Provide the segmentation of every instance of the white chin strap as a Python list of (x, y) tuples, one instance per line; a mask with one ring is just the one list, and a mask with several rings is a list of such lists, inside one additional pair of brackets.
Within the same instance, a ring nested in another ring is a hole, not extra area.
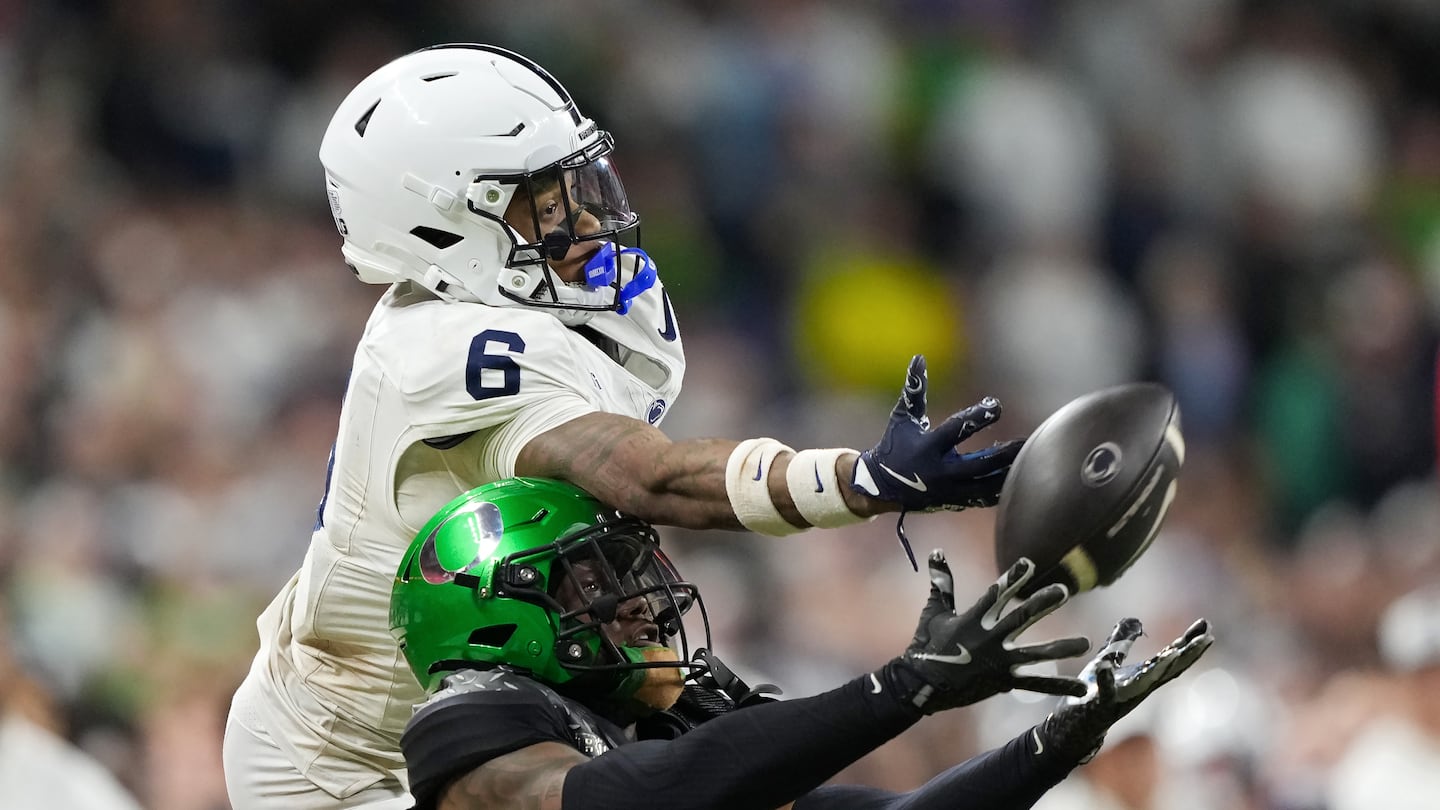
[[(556, 281), (552, 291), (561, 306), (531, 305), (516, 300), (513, 305), (534, 307), (550, 313), (567, 326), (573, 327), (586, 324), (604, 309), (591, 309), (569, 308), (562, 305), (571, 304), (587, 307), (613, 307), (615, 291), (610, 285), (593, 288), (558, 281), (558, 275), (551, 269), (548, 275)], [(546, 270), (537, 264), (521, 267), (507, 268), (501, 272), (498, 282), (500, 289), (504, 291), (508, 300), (515, 298), (531, 299), (545, 278)], [(638, 264), (632, 259), (626, 262), (623, 257), (620, 266), (623, 281), (634, 276)]]
[[(592, 288), (562, 283), (555, 288), (555, 295), (561, 303), (573, 303), (590, 307), (603, 306), (613, 302), (614, 293), (610, 287)], [(568, 326), (579, 326), (588, 322), (603, 310), (559, 308), (560, 309), (547, 309)]]
[(567, 327), (578, 327), (586, 324), (598, 314), (598, 311), (588, 310), (554, 309), (547, 308), (547, 311), (551, 313)]

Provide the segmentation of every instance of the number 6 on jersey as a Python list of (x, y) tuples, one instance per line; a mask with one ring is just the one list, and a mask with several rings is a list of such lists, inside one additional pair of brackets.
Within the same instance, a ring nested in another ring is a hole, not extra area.
[[(510, 354), (524, 353), (526, 347), (523, 339), (514, 332), (490, 329), (481, 332), (473, 338), (470, 347), (465, 378), (467, 392), (476, 400), (513, 395), (520, 391), (520, 367)], [(485, 375), (486, 371), (500, 371), (500, 380), (497, 386), (494, 374)], [(504, 348), (497, 351), (492, 351), (492, 344), (501, 344)]]

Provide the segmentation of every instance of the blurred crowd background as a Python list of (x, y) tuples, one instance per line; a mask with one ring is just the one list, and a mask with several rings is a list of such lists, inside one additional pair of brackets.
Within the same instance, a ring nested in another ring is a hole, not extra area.
[[(684, 330), (690, 365), (684, 394), (664, 426), (673, 437), (772, 435), (795, 446), (868, 446), (878, 437), (912, 351), (928, 354), (935, 412), (995, 393), (1007, 407), (993, 438), (1022, 435), (1071, 397), (1118, 382), (1158, 379), (1179, 394), (1190, 455), (1163, 534), (1120, 584), (1082, 596), (1031, 632), (1103, 634), (1123, 614), (1146, 620), (1145, 655), (1203, 614), (1221, 638), (1199, 668), (1117, 729), (1102, 755), (1045, 800), (1051, 810), (1355, 810), (1436, 807), (1440, 776), (1440, 602), (1422, 590), (1440, 583), (1440, 484), (1436, 477), (1436, 346), (1440, 312), (1440, 8), (1434, 0), (644, 0), (413, 2), (397, 0), (0, 0), (0, 629), (0, 806), (54, 806), (58, 787), (111, 778), (147, 809), (225, 809), (219, 750), (226, 703), (256, 646), (253, 618), (304, 555), (354, 341), (381, 289), (356, 283), (341, 261), (315, 152), (331, 112), (352, 84), (395, 55), (438, 41), (485, 41), (518, 50), (548, 67), (618, 142), (617, 161)], [(925, 591), (885, 520), (782, 540), (665, 532), (678, 565), (707, 595), (718, 651), (746, 676), (803, 696), (884, 662), (906, 643)], [(1046, 703), (1004, 695), (974, 709), (929, 719), (844, 774), (902, 789), (1040, 719)], [(945, 547), (968, 594), (994, 579), (991, 512), (910, 516), (905, 526), (918, 549)], [(91, 762), (47, 769), (41, 754), (65, 740)]]

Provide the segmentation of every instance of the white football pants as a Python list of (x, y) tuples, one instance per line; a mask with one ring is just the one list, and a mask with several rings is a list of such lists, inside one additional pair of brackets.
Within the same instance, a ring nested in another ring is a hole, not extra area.
[(228, 716), (223, 743), (223, 765), (228, 795), (233, 810), (337, 810), (341, 809), (388, 810), (407, 810), (413, 806), (413, 800), (398, 782), (377, 784), (342, 799), (335, 796), (312, 782), (295, 767), (271, 738), (256, 714), (245, 704), (254, 697), (247, 680), (237, 692)]

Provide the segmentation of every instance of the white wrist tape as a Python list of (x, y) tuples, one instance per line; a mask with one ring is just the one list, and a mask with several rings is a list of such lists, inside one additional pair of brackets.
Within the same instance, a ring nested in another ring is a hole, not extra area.
[(731, 507), (740, 523), (752, 532), (774, 536), (785, 536), (803, 531), (803, 527), (796, 527), (784, 519), (774, 504), (769, 489), (768, 478), (775, 459), (783, 452), (794, 452), (791, 448), (773, 439), (759, 438), (742, 441), (729, 457), (726, 467), (726, 487)]
[(787, 471), (788, 490), (800, 514), (813, 526), (821, 528), (832, 528), (864, 522), (869, 519), (855, 514), (847, 507), (836, 470), (837, 459), (846, 454), (858, 455), (858, 451), (848, 448), (810, 449), (799, 451), (791, 461)]

